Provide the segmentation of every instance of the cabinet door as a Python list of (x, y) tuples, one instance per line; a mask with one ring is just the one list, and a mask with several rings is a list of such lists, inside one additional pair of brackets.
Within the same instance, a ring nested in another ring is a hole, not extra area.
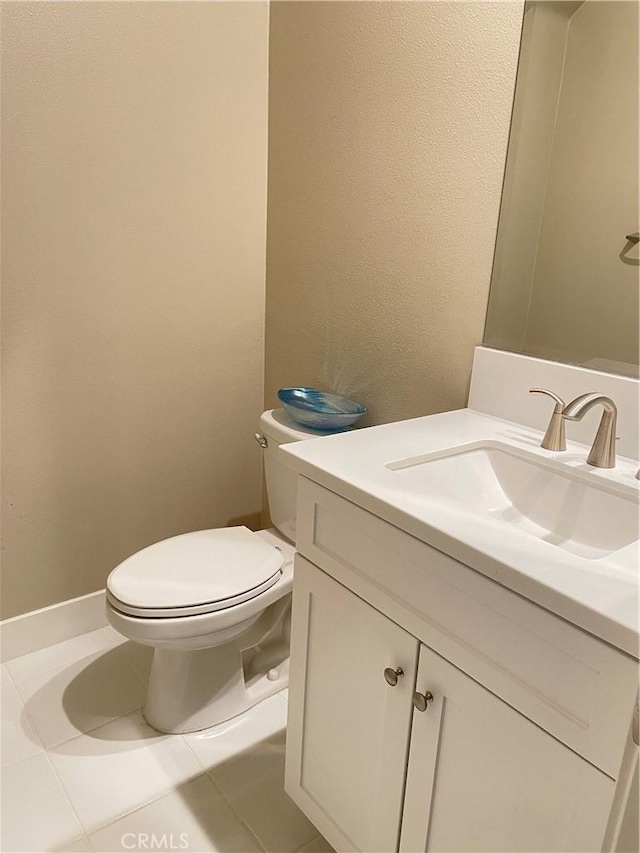
[(425, 711), (414, 710), (400, 851), (419, 851), (491, 853), (526, 851), (557, 853), (561, 851), (591, 851), (600, 850), (614, 791), (614, 781), (427, 647), (421, 646), (416, 690), (434, 695)]
[[(418, 642), (389, 619), (298, 555), (295, 563), (285, 789), (337, 850), (397, 851), (412, 708), (411, 703), (417, 664)], [(387, 683), (383, 673), (386, 667), (404, 671), (394, 687)]]

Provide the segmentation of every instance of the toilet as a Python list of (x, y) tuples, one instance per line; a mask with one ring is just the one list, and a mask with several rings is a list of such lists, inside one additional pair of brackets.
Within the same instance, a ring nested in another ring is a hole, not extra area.
[(318, 433), (296, 426), (281, 409), (263, 412), (256, 438), (263, 449), (269, 510), (275, 528), (253, 532), (244, 526), (189, 532), (155, 543), (127, 558), (110, 573), (106, 584), (107, 618), (114, 628), (130, 640), (155, 648), (143, 713), (148, 723), (159, 731), (174, 733), (192, 732), (225, 722), (288, 685), (291, 596), (295, 533), (296, 475), (277, 460), (278, 445), (318, 437)]

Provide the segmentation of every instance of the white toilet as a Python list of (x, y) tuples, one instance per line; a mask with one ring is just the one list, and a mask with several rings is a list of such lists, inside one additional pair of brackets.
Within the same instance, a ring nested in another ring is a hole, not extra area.
[(187, 533), (158, 542), (127, 558), (110, 573), (107, 582), (107, 617), (114, 628), (129, 639), (155, 648), (144, 711), (147, 722), (160, 731), (176, 733), (200, 730), (229, 719), (285, 687), (288, 682), (290, 613), (295, 531), (296, 475), (276, 460), (278, 445), (319, 436), (293, 424), (281, 409), (263, 413), (256, 438), (264, 449), (265, 474), (271, 519), (277, 528), (253, 533), (245, 527), (224, 528)]

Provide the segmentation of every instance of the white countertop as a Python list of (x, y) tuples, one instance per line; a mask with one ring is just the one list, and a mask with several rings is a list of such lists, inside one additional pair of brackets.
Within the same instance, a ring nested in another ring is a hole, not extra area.
[(400, 486), (394, 471), (386, 467), (389, 462), (479, 441), (497, 441), (573, 468), (594, 481), (602, 481), (611, 489), (640, 490), (640, 484), (635, 478), (638, 462), (618, 457), (615, 470), (596, 469), (586, 464), (587, 446), (568, 442), (566, 452), (556, 453), (540, 449), (541, 431), (466, 409), (289, 444), (280, 447), (280, 461), (300, 474), (329, 489), (441, 551), (617, 647), (638, 658), (639, 627), (638, 552), (637, 542), (599, 559), (586, 559), (542, 540), (511, 530), (508, 525), (477, 520), (473, 515), (427, 495), (411, 493)]

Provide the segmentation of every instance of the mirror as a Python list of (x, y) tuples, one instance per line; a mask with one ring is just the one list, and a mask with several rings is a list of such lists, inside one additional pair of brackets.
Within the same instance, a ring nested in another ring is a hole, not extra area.
[(581, 2), (550, 2), (526, 3), (521, 48), (484, 342), (487, 346), (638, 377), (639, 326), (638, 193), (638, 3), (625, 0), (585, 0)]

